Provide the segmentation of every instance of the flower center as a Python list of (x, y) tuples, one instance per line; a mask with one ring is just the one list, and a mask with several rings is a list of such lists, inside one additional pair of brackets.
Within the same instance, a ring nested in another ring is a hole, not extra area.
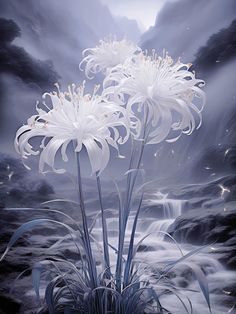
[(147, 91), (148, 97), (153, 100), (160, 100), (158, 99), (162, 98), (162, 91), (160, 87), (154, 84), (150, 85), (152, 86), (148, 86)]

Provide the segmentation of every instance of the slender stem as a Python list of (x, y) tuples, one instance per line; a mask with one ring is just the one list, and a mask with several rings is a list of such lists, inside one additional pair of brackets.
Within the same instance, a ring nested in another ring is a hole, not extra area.
[[(142, 159), (145, 146), (149, 134), (148, 123), (148, 114), (149, 116), (148, 104), (146, 108), (145, 106), (144, 116), (143, 139), (142, 144), (140, 149), (140, 153), (137, 164), (136, 169), (138, 170), (140, 167)], [(129, 183), (129, 191), (126, 207), (127, 211), (126, 209), (127, 216), (126, 214), (126, 222), (124, 223), (127, 223), (130, 211), (130, 204), (132, 200), (133, 189), (137, 178), (138, 172), (136, 172), (132, 181), (132, 184)], [(131, 178), (132, 172), (131, 174), (130, 172), (130, 180)]]
[[(137, 172), (136, 174), (132, 181), (131, 180), (131, 176), (130, 177), (127, 181), (128, 182), (127, 193), (126, 203), (125, 203), (123, 216), (118, 219), (122, 222), (120, 222), (118, 250), (117, 262), (116, 269), (116, 282), (118, 291), (121, 292), (121, 284), (122, 264), (124, 246), (124, 242), (127, 223), (130, 211), (130, 205), (132, 197), (132, 194), (135, 183), (137, 176)], [(145, 143), (142, 143), (141, 151), (140, 154), (137, 166), (137, 169), (139, 169), (141, 162), (143, 154)], [(131, 175), (132, 174), (130, 173), (127, 175)]]
[(80, 206), (81, 210), (83, 227), (84, 235), (83, 234), (84, 238), (83, 240), (85, 245), (85, 252), (87, 256), (88, 268), (92, 286), (95, 288), (96, 286), (96, 281), (97, 275), (96, 268), (92, 253), (91, 245), (88, 228), (87, 219), (85, 209), (83, 193), (82, 186), (81, 174), (79, 153), (76, 153), (77, 161), (78, 184), (78, 189), (80, 202)]
[[(132, 169), (135, 156), (135, 142), (133, 136), (132, 138), (131, 155), (129, 166), (129, 170), (131, 170)], [(131, 177), (131, 173), (128, 173), (127, 178), (127, 186), (126, 197), (125, 204), (129, 203), (128, 202), (128, 198), (130, 193), (130, 185)]]
[(136, 213), (132, 228), (132, 233), (131, 233), (129, 246), (127, 259), (124, 272), (124, 277), (123, 288), (125, 288), (128, 284), (129, 286), (129, 275), (133, 257), (133, 251), (134, 241), (137, 224), (140, 211), (142, 205), (143, 195), (142, 193), (139, 204), (138, 209)]
[(101, 184), (100, 178), (97, 173), (96, 177), (97, 179), (97, 185), (98, 189), (99, 199), (101, 211), (102, 223), (103, 241), (103, 245), (104, 257), (106, 273), (108, 272), (109, 276), (107, 277), (110, 278), (111, 277), (110, 268), (110, 262), (108, 246), (108, 240), (107, 225), (105, 216), (104, 211), (102, 199)]
[[(137, 172), (136, 172), (132, 181), (132, 175), (131, 171), (128, 175), (127, 180), (126, 199), (123, 210), (123, 214), (119, 218), (119, 223), (120, 227), (119, 232), (118, 251), (116, 269), (116, 280), (117, 290), (121, 293), (121, 286), (122, 262), (124, 246), (125, 235), (128, 218), (129, 217), (133, 191), (137, 177)], [(144, 111), (144, 116), (143, 139), (137, 163), (136, 169), (138, 170), (140, 167), (143, 155), (144, 149), (148, 136), (149, 130), (147, 130), (149, 112), (148, 107), (148, 103)], [(129, 170), (131, 170), (134, 162), (134, 158), (135, 146), (132, 147), (132, 149)], [(128, 247), (130, 248), (131, 243)]]
[[(127, 180), (126, 187), (127, 185), (126, 193), (126, 197), (124, 205), (119, 211), (119, 231), (118, 248), (117, 253), (116, 274), (116, 285), (119, 292), (121, 292), (121, 277), (122, 269), (123, 251), (125, 232), (125, 213), (124, 211), (126, 207), (125, 204), (127, 203), (128, 199), (129, 192), (130, 186), (130, 181), (131, 179), (130, 172), (127, 176)], [(129, 165), (129, 170), (132, 169), (133, 162), (135, 149), (133, 137), (132, 138), (131, 155)]]
[[(133, 178), (131, 183), (130, 184), (128, 199), (126, 207), (127, 209), (126, 220), (126, 224), (129, 216), (130, 210), (131, 199), (132, 200), (133, 189), (137, 178), (138, 173), (137, 171), (134, 175), (134, 178)], [(145, 145), (145, 141), (143, 141), (141, 146), (140, 153), (138, 161), (136, 168), (138, 170), (140, 167), (143, 155)]]

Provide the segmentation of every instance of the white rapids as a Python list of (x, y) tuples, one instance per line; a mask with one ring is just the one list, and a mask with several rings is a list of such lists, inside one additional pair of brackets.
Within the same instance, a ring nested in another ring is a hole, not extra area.
[[(163, 213), (161, 218), (153, 218), (148, 215), (141, 215), (136, 233), (136, 243), (146, 235), (149, 236), (143, 241), (142, 246), (136, 255), (136, 260), (143, 262), (149, 266), (149, 279), (155, 287), (155, 273), (158, 273), (158, 267), (165, 264), (169, 261), (177, 260), (181, 257), (180, 246), (183, 253), (186, 254), (197, 247), (192, 245), (182, 244), (178, 244), (171, 240), (167, 241), (166, 234), (170, 226), (179, 215), (180, 217), (186, 201), (182, 200), (171, 199), (159, 192), (149, 198), (146, 205), (157, 205), (157, 211), (160, 207)], [(213, 314), (217, 314), (236, 313), (234, 308), (229, 301), (231, 297), (225, 288), (227, 282), (231, 286), (236, 280), (236, 272), (226, 270), (209, 252), (211, 248), (206, 248), (203, 252), (196, 254), (188, 259), (187, 262), (194, 263), (202, 268), (207, 276), (210, 294), (210, 298)], [(187, 263), (176, 266), (172, 281), (176, 285), (181, 289), (183, 299), (189, 309), (187, 298), (191, 300), (194, 314), (208, 314), (210, 313), (205, 299), (200, 291), (199, 285), (189, 270)], [(180, 301), (173, 294), (166, 294), (161, 300), (162, 305), (169, 310), (171, 314), (184, 314), (186, 311)], [(118, 217), (111, 217), (107, 219), (107, 224), (109, 236), (109, 241), (113, 246), (117, 247), (118, 237)], [(94, 234), (100, 242), (102, 241), (101, 224), (100, 218), (98, 219), (94, 229)], [(126, 236), (126, 248), (127, 248), (132, 228), (132, 223), (134, 216), (131, 215), (127, 225)], [(111, 263), (115, 264), (116, 256), (110, 249)], [(157, 291), (159, 286), (156, 286)], [(191, 291), (196, 290), (196, 292)]]

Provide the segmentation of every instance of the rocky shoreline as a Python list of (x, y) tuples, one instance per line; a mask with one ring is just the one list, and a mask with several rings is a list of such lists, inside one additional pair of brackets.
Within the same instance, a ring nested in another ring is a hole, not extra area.
[[(185, 200), (183, 212), (174, 222), (167, 231), (180, 243), (195, 245), (202, 245), (209, 244), (212, 248), (211, 253), (230, 271), (236, 271), (236, 232), (235, 228), (236, 222), (236, 176), (228, 176), (209, 183), (201, 184), (184, 185), (163, 189), (162, 193), (168, 193), (169, 197), (179, 200)], [(58, 247), (51, 245), (67, 235), (63, 227), (48, 224), (41, 226), (21, 237), (0, 264), (0, 314), (7, 314), (22, 313), (31, 314), (35, 313), (38, 306), (32, 286), (31, 269), (35, 263), (48, 257), (65, 258), (72, 260), (80, 259), (75, 249), (69, 240), (64, 242)], [(46, 211), (28, 210), (7, 210), (5, 206), (0, 210), (0, 252), (3, 252), (11, 236), (18, 226), (32, 219), (46, 217), (52, 219), (62, 219), (55, 213), (47, 211), (48, 206), (46, 205), (42, 206)], [(159, 207), (149, 206), (149, 215), (145, 210), (142, 214), (148, 215), (154, 220), (161, 216), (161, 212)], [(217, 288), (221, 294), (222, 290), (231, 291), (230, 300), (236, 300), (235, 294), (232, 293), (235, 289), (230, 282), (228, 288)], [(5, 190), (5, 193), (10, 191), (17, 184), (12, 181)], [(9, 204), (13, 204), (12, 197), (10, 200), (9, 192), (4, 200)], [(20, 273), (23, 275), (16, 281), (15, 280)], [(63, 217), (63, 222), (68, 222)], [(20, 206), (24, 207), (23, 201)], [(73, 214), (72, 208), (70, 213)], [(229, 298), (224, 302), (228, 302)]]

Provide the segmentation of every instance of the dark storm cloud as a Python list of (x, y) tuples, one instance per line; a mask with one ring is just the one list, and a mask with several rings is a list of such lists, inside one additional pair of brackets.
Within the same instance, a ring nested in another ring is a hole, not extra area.
[(57, 82), (59, 78), (54, 69), (51, 61), (43, 61), (37, 60), (33, 58), (22, 48), (11, 43), (15, 38), (20, 36), (20, 29), (14, 21), (0, 18), (0, 27), (1, 31), (0, 36), (0, 75), (5, 73), (13, 75), (19, 78), (24, 82), (28, 84), (34, 84), (41, 89), (45, 90), (52, 87)]
[(228, 26), (235, 17), (236, 7), (236, 0), (228, 0), (224, 1), (220, 0), (197, 0), (181, 0), (171, 3), (167, 3), (158, 15), (157, 17), (155, 26), (143, 35), (141, 42), (143, 48), (151, 49), (155, 48), (160, 54), (163, 49), (167, 49), (172, 56), (177, 57), (181, 56), (183, 60), (187, 62), (192, 61), (194, 55), (200, 47), (204, 45), (210, 36), (218, 31), (222, 28)]
[(81, 83), (85, 77), (79, 70), (79, 66), (82, 56), (82, 51), (87, 48), (92, 47), (98, 44), (99, 40), (110, 35), (115, 35), (121, 39), (125, 34), (127, 38), (136, 37), (137, 25), (132, 28), (128, 27), (125, 29), (121, 27), (119, 22), (113, 17), (107, 6), (101, 4), (100, 0), (69, 0), (65, 1), (51, 0), (39, 1), (23, 0), (25, 1), (10, 0), (6, 1), (0, 0), (0, 16), (10, 18), (18, 24), (22, 31), (22, 37), (16, 42), (23, 47), (34, 57), (41, 60), (47, 59), (52, 60), (57, 73), (62, 77), (60, 83), (66, 88), (68, 84), (75, 83)]
[(236, 20), (234, 20), (227, 29), (226, 27), (210, 37), (205, 46), (201, 47), (197, 53), (194, 62), (194, 66), (198, 73), (205, 73), (214, 70), (218, 69), (223, 66), (229, 61), (236, 57)]
[(59, 77), (53, 68), (52, 62), (38, 60), (34, 58), (21, 47), (15, 45), (13, 41), (17, 40), (21, 33), (20, 29), (14, 21), (6, 19), (0, 18), (0, 95), (0, 130), (1, 134), (0, 141), (2, 147), (1, 150), (5, 151), (4, 146), (9, 145), (13, 150), (13, 141), (17, 127), (23, 124), (30, 113), (33, 113), (33, 108), (35, 107), (36, 101), (40, 99), (43, 92), (55, 88), (54, 83), (58, 81)]
[(31, 172), (27, 171), (19, 159), (10, 157), (10, 156), (0, 153), (0, 208), (7, 206), (15, 207), (30, 206), (49, 199), (54, 192), (52, 187), (43, 179), (38, 175), (34, 172), (33, 176)]
[(0, 30), (1, 28), (0, 37), (0, 42), (4, 45), (5, 45), (13, 41), (15, 38), (21, 36), (20, 29), (14, 21), (0, 18)]
[[(13, 152), (13, 141), (17, 128), (24, 123), (29, 116), (35, 114), (35, 107), (36, 101), (41, 99), (42, 89), (50, 91), (55, 88), (52, 85), (57, 79), (50, 62), (45, 60), (52, 60), (56, 72), (61, 78), (59, 82), (63, 91), (71, 83), (80, 84), (84, 79), (84, 74), (78, 70), (82, 55), (82, 50), (89, 47), (93, 47), (103, 38), (110, 34), (114, 34), (119, 38), (124, 36), (122, 31), (107, 7), (103, 5), (97, 0), (70, 0), (66, 1), (50, 0), (46, 1), (16, 0), (0, 0), (0, 17), (13, 20), (18, 25), (21, 30), (21, 37), (16, 37), (13, 43), (9, 41), (19, 34), (18, 30), (8, 38), (8, 42), (1, 45), (2, 57), (1, 65), (4, 72), (0, 77), (1, 82), (0, 87), (2, 91), (0, 98), (1, 133), (0, 140), (1, 150), (7, 152)], [(86, 86), (93, 89), (94, 81), (89, 81)]]

